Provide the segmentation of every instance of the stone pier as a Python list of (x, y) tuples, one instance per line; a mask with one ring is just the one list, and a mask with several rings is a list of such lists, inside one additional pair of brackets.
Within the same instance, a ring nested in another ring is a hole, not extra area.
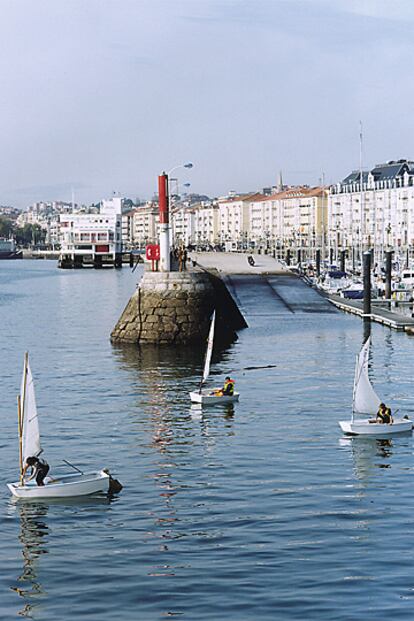
[(218, 338), (225, 337), (230, 341), (236, 336), (235, 331), (247, 325), (222, 280), (213, 274), (201, 271), (173, 272), (154, 272), (146, 271), (137, 289), (130, 299), (125, 309), (111, 334), (111, 342), (116, 343), (188, 344), (202, 341), (207, 337), (212, 311), (216, 308), (216, 322)]

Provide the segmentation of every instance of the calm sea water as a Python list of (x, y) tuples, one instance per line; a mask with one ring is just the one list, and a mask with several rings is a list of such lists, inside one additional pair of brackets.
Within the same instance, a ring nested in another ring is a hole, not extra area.
[[(414, 461), (412, 436), (383, 441), (344, 440), (336, 421), (350, 414), (354, 359), (364, 337), (361, 320), (306, 302), (300, 285), (281, 283), (289, 301), (289, 308), (270, 292), (276, 281), (259, 285), (234, 278), (234, 289), (250, 327), (239, 333), (239, 341), (213, 358), (213, 370), (220, 382), (227, 372), (235, 376), (242, 398), (235, 408), (200, 411), (189, 406), (188, 393), (198, 382), (204, 352), (195, 350), (113, 348), (108, 337), (138, 279), (127, 267), (120, 271), (61, 271), (51, 262), (0, 262), (1, 493), (0, 498), (0, 619), (10, 620), (24, 616), (42, 621), (73, 620), (161, 620), (170, 617), (189, 620), (347, 620), (412, 619), (414, 615)], [(16, 479), (18, 461), (16, 403), (25, 349), (29, 351), (35, 380), (45, 456), (55, 473), (61, 471), (63, 457), (81, 468), (107, 466), (124, 485), (122, 493), (110, 502), (106, 499), (26, 504), (12, 502), (5, 483)], [(372, 378), (381, 396), (406, 413), (414, 411), (414, 340), (374, 324)], [(245, 367), (276, 363), (276, 368), (247, 371)]]

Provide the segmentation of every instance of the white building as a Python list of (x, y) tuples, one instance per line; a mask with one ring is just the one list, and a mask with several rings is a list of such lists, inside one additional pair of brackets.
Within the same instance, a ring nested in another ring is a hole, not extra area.
[(251, 202), (263, 196), (259, 193), (254, 193), (250, 194), (234, 196), (228, 198), (221, 198), (218, 200), (219, 214), (219, 227), (221, 242), (233, 242), (236, 246), (241, 247), (245, 246), (249, 237), (250, 229), (249, 207)]
[(194, 219), (194, 229), (191, 239), (191, 243), (195, 245), (199, 245), (203, 247), (212, 246), (219, 244), (221, 240), (219, 224), (220, 224), (220, 214), (218, 204), (205, 204), (201, 203), (199, 204), (193, 205)]
[(269, 196), (260, 196), (249, 203), (249, 219), (250, 223), (249, 232), (249, 241), (251, 245), (257, 248), (262, 247), (267, 247), (269, 243), (274, 246), (276, 240), (280, 238), (282, 233), (281, 218), (282, 211), (278, 202), (275, 198), (276, 195)]
[(172, 246), (178, 247), (182, 245), (188, 246), (192, 241), (195, 229), (194, 216), (194, 209), (188, 206), (182, 204), (178, 204), (171, 209), (170, 216), (171, 237), (170, 241)]
[(60, 243), (60, 214), (53, 214), (48, 217), (46, 223), (46, 229), (47, 233), (46, 234), (45, 243), (53, 247)]
[(61, 246), (60, 267), (80, 267), (84, 264), (92, 264), (98, 267), (107, 264), (118, 266), (122, 265), (122, 199), (113, 199), (101, 202), (99, 213), (88, 214), (82, 213), (60, 214), (60, 242)]
[(320, 187), (311, 188), (304, 186), (295, 187), (267, 196), (260, 196), (251, 201), (249, 207), (249, 216), (250, 224), (249, 239), (257, 247), (283, 247), (290, 246), (298, 248), (310, 249), (323, 246), (326, 236), (328, 216), (327, 217), (328, 208), (327, 191)]
[(331, 187), (329, 198), (329, 244), (335, 248), (358, 248), (362, 251), (372, 247), (382, 254), (387, 247), (406, 252), (409, 248), (414, 246), (414, 162), (402, 159), (375, 166), (370, 172), (362, 171), (362, 186), (361, 184), (361, 171), (354, 171), (341, 182)]
[(132, 237), (131, 241), (134, 247), (143, 248), (148, 244), (157, 244), (159, 241), (159, 209), (157, 203), (150, 201), (145, 204), (145, 205), (137, 207), (133, 212), (132, 221)]
[(276, 195), (282, 211), (281, 233), (283, 245), (292, 245), (297, 247), (311, 250), (316, 248), (320, 248), (324, 246), (326, 238), (328, 219), (328, 191), (321, 187), (310, 187), (301, 187), (291, 188)]
[(122, 223), (121, 227), (122, 231), (122, 239), (123, 249), (126, 250), (134, 247), (133, 238), (134, 209), (122, 213)]

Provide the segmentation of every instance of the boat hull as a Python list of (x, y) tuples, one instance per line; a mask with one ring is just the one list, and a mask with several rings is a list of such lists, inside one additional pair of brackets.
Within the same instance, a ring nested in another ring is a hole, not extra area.
[(361, 419), (359, 420), (354, 420), (353, 422), (349, 420), (345, 421), (339, 421), (339, 424), (343, 432), (347, 435), (374, 436), (382, 436), (380, 437), (395, 435), (399, 433), (404, 433), (411, 432), (413, 428), (413, 422), (408, 419), (397, 419), (391, 424), (369, 423), (369, 419)]
[(52, 498), (70, 498), (83, 496), (87, 496), (99, 493), (105, 493), (109, 491), (110, 474), (102, 470), (83, 474), (65, 475), (55, 479), (47, 476), (45, 486), (38, 486), (33, 480), (22, 486), (19, 482), (6, 484), (14, 496), (21, 499), (34, 500)]
[(218, 388), (216, 389), (205, 389), (200, 392), (196, 391), (190, 393), (190, 398), (192, 403), (197, 403), (203, 405), (213, 405), (231, 403), (237, 402), (239, 399), (239, 393), (235, 392), (232, 396), (225, 395), (219, 396), (212, 394), (215, 390), (221, 390)]
[(21, 250), (17, 251), (0, 251), (0, 260), (8, 260), (21, 259), (23, 258), (23, 254)]

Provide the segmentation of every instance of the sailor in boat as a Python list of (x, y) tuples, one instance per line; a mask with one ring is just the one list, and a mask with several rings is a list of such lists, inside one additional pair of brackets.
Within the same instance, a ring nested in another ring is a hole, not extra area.
[(393, 423), (393, 419), (391, 411), (392, 410), (383, 403), (380, 403), (377, 414), (375, 419), (371, 419), (369, 422), (373, 423), (384, 424), (391, 424)]
[[(31, 456), (26, 459), (25, 465), (23, 469), (22, 476), (25, 483), (35, 478), (36, 482), (38, 486), (44, 486), (44, 480), (49, 471), (50, 468), (46, 461), (38, 458), (34, 456)], [(25, 479), (24, 478), (29, 468), (31, 468), (31, 472), (29, 477)]]
[(393, 419), (391, 411), (391, 408), (390, 408), (386, 406), (385, 405), (382, 416), (383, 424), (391, 424), (394, 422)]
[(224, 384), (222, 389), (214, 391), (212, 394), (216, 396), (233, 396), (234, 394), (234, 390), (235, 380), (231, 379), (228, 375), (225, 379)]

